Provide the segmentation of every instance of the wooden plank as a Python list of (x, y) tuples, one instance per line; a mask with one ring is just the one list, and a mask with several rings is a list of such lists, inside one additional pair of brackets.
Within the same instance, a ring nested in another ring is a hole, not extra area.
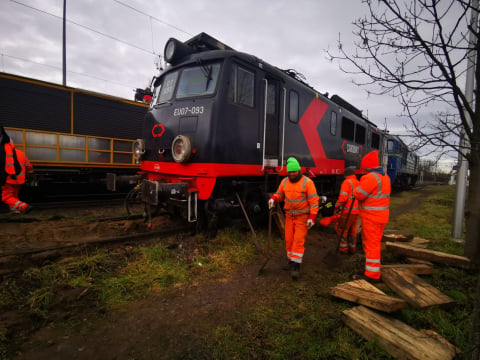
[(364, 305), (374, 309), (380, 310), (389, 313), (406, 307), (408, 305), (404, 300), (386, 295), (380, 290), (373, 285), (364, 280), (358, 280), (341, 284), (330, 288), (330, 294), (339, 298)]
[(416, 264), (423, 264), (428, 265), (433, 267), (433, 263), (429, 261), (425, 260), (418, 259), (409, 257), (408, 256), (405, 260), (409, 262), (409, 263)]
[(400, 321), (380, 314), (363, 306), (359, 306), (342, 312), (342, 319), (345, 324), (367, 340), (373, 340), (381, 348), (394, 357), (399, 359), (430, 360), (442, 360), (453, 359), (456, 354), (455, 347), (445, 339), (440, 340), (436, 337), (432, 337), (405, 324)]
[(397, 269), (406, 270), (410, 271), (415, 274), (426, 275), (431, 275), (433, 272), (434, 268), (432, 263), (428, 264), (422, 263), (413, 263), (411, 264), (398, 264), (382, 265), (381, 267), (382, 271), (385, 269)]
[(386, 247), (387, 250), (398, 254), (421, 259), (452, 266), (469, 269), (473, 268), (473, 265), (468, 258), (461, 256), (453, 255), (441, 252), (425, 249), (420, 248), (403, 243), (399, 243), (387, 242)]
[(406, 270), (392, 269), (382, 269), (382, 281), (385, 283), (401, 297), (411, 305), (418, 308), (425, 308), (437, 305), (443, 305), (452, 303), (455, 301), (442, 293), (436, 288), (427, 283), (411, 272)]
[(414, 237), (411, 241), (406, 244), (417, 245), (427, 245), (432, 242), (431, 241), (423, 238), (418, 237)]
[(409, 234), (401, 231), (395, 230), (384, 230), (383, 236), (382, 241), (404, 242), (410, 241), (415, 237), (411, 234)]
[(365, 280), (354, 280), (347, 283), (348, 284), (354, 287), (361, 289), (368, 290), (368, 291), (375, 292), (380, 294), (384, 294), (384, 292), (382, 291), (374, 285)]

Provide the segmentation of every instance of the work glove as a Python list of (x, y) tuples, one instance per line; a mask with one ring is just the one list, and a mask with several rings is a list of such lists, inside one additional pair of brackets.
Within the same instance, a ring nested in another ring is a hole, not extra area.
[(307, 222), (307, 228), (310, 229), (314, 226), (314, 221), (312, 219), (308, 219)]
[(269, 209), (273, 209), (275, 205), (275, 202), (273, 198), (270, 198), (268, 201), (268, 205)]

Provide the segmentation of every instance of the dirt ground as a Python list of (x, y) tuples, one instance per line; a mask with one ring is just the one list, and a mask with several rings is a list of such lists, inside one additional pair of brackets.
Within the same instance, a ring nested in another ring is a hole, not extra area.
[[(88, 307), (88, 297), (73, 291), (66, 291), (62, 300), (71, 307), (76, 302), (85, 314), (84, 321), (92, 322), (92, 316), (96, 317), (88, 332), (81, 333), (69, 332), (53, 318), (48, 326), (32, 330), (33, 319), (19, 319), (16, 312), (0, 314), (0, 321), (12, 324), (19, 334), (32, 333), (28, 341), (22, 344), (14, 359), (161, 359), (182, 358), (187, 354), (194, 354), (196, 345), (208, 329), (234, 323), (241, 309), (246, 309), (267, 298), (275, 291), (288, 290), (292, 282), (287, 271), (280, 269), (286, 264), (284, 251), (275, 253), (260, 276), (258, 271), (264, 259), (259, 257), (246, 266), (239, 268), (233, 273), (226, 274), (220, 279), (189, 284), (133, 303), (114, 311), (106, 311), (99, 318), (97, 309)], [(32, 213), (33, 222), (10, 222), (0, 217), (1, 234), (0, 256), (23, 250), (54, 246), (84, 236), (89, 238), (127, 234), (133, 231), (148, 231), (141, 220), (124, 221), (114, 224), (92, 223), (84, 220), (60, 218), (53, 214), (43, 213), (41, 220)], [(325, 255), (337, 246), (337, 238), (332, 231), (322, 229), (317, 226), (307, 236), (306, 250), (299, 283), (309, 287), (312, 276), (332, 271), (324, 262)], [(412, 202), (392, 211), (392, 217), (421, 203), (417, 200), (423, 197), (412, 196)], [(360, 270), (363, 265), (362, 254), (357, 254), (354, 259)], [(69, 316), (59, 312), (57, 321), (63, 316)], [(276, 241), (282, 241), (275, 231)]]

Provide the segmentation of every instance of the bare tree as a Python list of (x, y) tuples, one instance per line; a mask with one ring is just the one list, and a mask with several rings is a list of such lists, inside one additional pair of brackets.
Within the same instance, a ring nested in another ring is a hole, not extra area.
[[(411, 125), (408, 129), (417, 149), (428, 147), (439, 157), (452, 152), (461, 153), (459, 138), (463, 130), (468, 141), (466, 155), (469, 165), (471, 184), (480, 184), (480, 109), (477, 101), (474, 106), (465, 95), (465, 76), (467, 71), (468, 57), (471, 52), (477, 53), (480, 44), (477, 29), (475, 35), (475, 44), (469, 44), (470, 31), (479, 27), (471, 25), (471, 14), (478, 12), (478, 7), (472, 5), (473, 0), (363, 0), (369, 11), (368, 15), (354, 21), (356, 38), (354, 48), (350, 54), (341, 39), (338, 43), (338, 53), (327, 52), (331, 60), (339, 60), (342, 71), (357, 75), (353, 81), (358, 85), (366, 87), (368, 92), (379, 95), (390, 95), (398, 99), (403, 106), (405, 116), (409, 117)], [(480, 231), (480, 187), (470, 185), (466, 213), (466, 237), (465, 254), (474, 261), (480, 261), (480, 246), (477, 235)], [(479, 92), (480, 62), (476, 61), (476, 71), (475, 94)], [(434, 116), (426, 116), (425, 109), (437, 109)]]
[[(480, 75), (478, 17), (478, 0), (362, 0), (369, 10), (368, 15), (354, 21), (356, 40), (351, 51), (340, 37), (338, 44), (338, 52), (327, 51), (330, 60), (339, 60), (341, 71), (356, 75), (354, 82), (367, 88), (370, 93), (395, 96), (403, 106), (404, 113), (410, 120), (409, 132), (417, 140), (413, 143), (419, 148), (429, 147), (439, 156), (454, 152), (468, 159), (470, 174), (470, 183), (465, 211), (465, 255), (478, 265), (480, 261), (480, 185), (480, 103), (468, 98), (465, 91), (466, 77), (468, 66), (475, 66), (474, 95), (479, 94)], [(473, 351), (472, 358), (480, 359), (480, 304), (477, 296), (475, 307), (472, 336)], [(425, 109), (436, 109), (435, 116), (426, 116)], [(464, 135), (467, 142), (460, 142), (460, 136)], [(473, 53), (475, 61), (471, 61)], [(480, 295), (480, 281), (478, 289)]]

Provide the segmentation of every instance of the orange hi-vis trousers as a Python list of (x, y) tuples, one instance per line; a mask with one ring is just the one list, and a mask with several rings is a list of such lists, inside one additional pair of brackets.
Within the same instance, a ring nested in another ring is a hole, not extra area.
[[(359, 214), (352, 214), (348, 217), (348, 221), (345, 225), (347, 218), (347, 214), (343, 213), (340, 218), (335, 228), (337, 234), (341, 239), (339, 247), (339, 251), (343, 253), (347, 253), (349, 252), (353, 254), (356, 252), (356, 241), (358, 225)], [(350, 238), (350, 241), (347, 239)]]
[(287, 256), (289, 260), (301, 264), (304, 255), (305, 247), (305, 238), (308, 230), (307, 227), (307, 221), (310, 214), (300, 214), (294, 215), (287, 213), (285, 215), (285, 230), (286, 248)]
[(6, 183), (1, 188), (1, 193), (2, 201), (10, 207), (10, 211), (15, 211), (24, 212), (28, 205), (28, 204), (19, 200), (18, 196), (22, 185)]
[(386, 223), (381, 223), (369, 220), (369, 219), (364, 217), (361, 221), (362, 223), (362, 238), (363, 248), (365, 252), (365, 275), (373, 279), (381, 279), (381, 244), (383, 233)]

